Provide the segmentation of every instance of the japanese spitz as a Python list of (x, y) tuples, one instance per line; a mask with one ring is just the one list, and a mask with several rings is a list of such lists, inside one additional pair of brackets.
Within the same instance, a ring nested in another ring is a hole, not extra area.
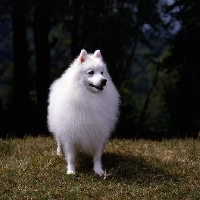
[(67, 174), (75, 174), (75, 162), (76, 154), (79, 150), (93, 156), (94, 168), (95, 173), (101, 176), (105, 173), (102, 168), (101, 159), (104, 147), (111, 133), (115, 127), (118, 116), (118, 109), (120, 101), (119, 95), (115, 87), (107, 70), (106, 65), (103, 61), (100, 50), (95, 51), (94, 54), (89, 54), (83, 49), (80, 54), (60, 78), (54, 81), (50, 88), (48, 112), (48, 123), (49, 131), (52, 132), (57, 142), (57, 154), (59, 155), (64, 152), (67, 163)]

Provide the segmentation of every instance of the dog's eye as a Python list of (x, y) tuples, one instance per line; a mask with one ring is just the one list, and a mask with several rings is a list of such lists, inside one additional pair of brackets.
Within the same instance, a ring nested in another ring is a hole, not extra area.
[(100, 73), (103, 75), (103, 72)]
[(89, 71), (88, 74), (93, 75), (94, 73), (93, 69), (92, 71)]

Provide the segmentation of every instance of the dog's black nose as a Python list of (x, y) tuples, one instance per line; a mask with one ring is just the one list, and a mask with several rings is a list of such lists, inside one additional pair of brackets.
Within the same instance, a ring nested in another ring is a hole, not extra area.
[(106, 85), (107, 80), (105, 79), (104, 78), (101, 82), (101, 85), (102, 87)]

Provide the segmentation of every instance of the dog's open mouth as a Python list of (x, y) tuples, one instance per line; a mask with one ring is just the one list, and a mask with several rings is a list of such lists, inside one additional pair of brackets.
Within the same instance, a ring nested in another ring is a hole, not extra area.
[(94, 88), (100, 91), (104, 90), (103, 89), (103, 87), (92, 85), (94, 84), (89, 84), (89, 86)]

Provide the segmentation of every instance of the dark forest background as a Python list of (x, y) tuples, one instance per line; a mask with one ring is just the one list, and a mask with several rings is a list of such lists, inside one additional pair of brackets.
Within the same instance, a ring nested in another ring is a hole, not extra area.
[(119, 90), (122, 102), (120, 119), (115, 134), (120, 137), (146, 137), (150, 138), (196, 136), (200, 130), (200, 55), (199, 51), (200, 43), (200, 0), (97, 0), (31, 0), (27, 1), (21, 0), (0, 0), (0, 137), (13, 136), (48, 134), (46, 122), (47, 110), (47, 100), (50, 84), (54, 79), (59, 77), (83, 48), (90, 52), (100, 49), (114, 82)]

